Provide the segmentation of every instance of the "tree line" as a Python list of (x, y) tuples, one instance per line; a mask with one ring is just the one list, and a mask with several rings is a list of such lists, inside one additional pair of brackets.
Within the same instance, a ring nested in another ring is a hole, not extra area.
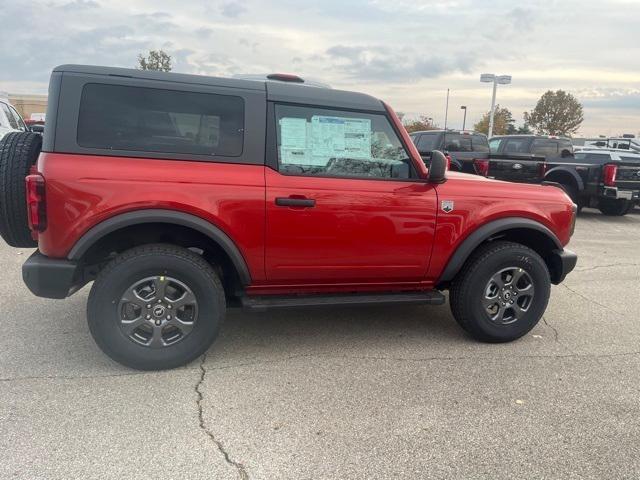
[[(493, 135), (529, 134), (569, 136), (577, 132), (584, 118), (582, 104), (572, 95), (562, 90), (553, 91), (549, 90), (541, 96), (533, 110), (529, 112), (523, 112), (524, 124), (517, 128), (512, 112), (507, 108), (496, 104), (494, 118)], [(404, 126), (409, 132), (434, 129), (438, 128), (430, 117), (421, 116), (416, 119), (403, 119)], [(490, 112), (486, 112), (478, 122), (474, 125), (473, 130), (481, 133), (488, 134)]]

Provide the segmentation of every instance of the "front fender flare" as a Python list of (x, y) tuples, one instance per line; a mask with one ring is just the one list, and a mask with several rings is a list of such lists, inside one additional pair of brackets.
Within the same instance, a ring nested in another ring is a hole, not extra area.
[(246, 261), (238, 248), (230, 237), (218, 227), (200, 217), (182, 212), (160, 209), (143, 209), (116, 215), (96, 225), (82, 235), (72, 248), (67, 256), (68, 260), (79, 261), (92, 245), (108, 234), (125, 227), (138, 224), (149, 223), (165, 223), (189, 227), (207, 236), (219, 245), (229, 257), (237, 271), (241, 282), (245, 286), (251, 283), (250, 273)]
[(562, 250), (563, 246), (555, 234), (548, 228), (542, 224), (536, 221), (524, 218), (514, 217), (510, 217), (492, 221), (481, 226), (472, 233), (459, 245), (436, 283), (439, 284), (452, 281), (475, 249), (486, 240), (501, 232), (514, 229), (528, 229), (537, 231), (543, 233), (556, 244), (556, 249)]

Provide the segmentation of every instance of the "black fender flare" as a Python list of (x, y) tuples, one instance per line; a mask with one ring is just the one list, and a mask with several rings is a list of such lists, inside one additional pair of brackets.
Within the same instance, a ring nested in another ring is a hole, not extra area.
[(116, 215), (94, 226), (82, 235), (72, 248), (67, 256), (68, 260), (79, 261), (92, 245), (108, 234), (128, 226), (146, 223), (165, 223), (189, 227), (207, 236), (219, 245), (229, 257), (237, 271), (241, 282), (245, 286), (251, 283), (250, 273), (246, 261), (238, 248), (230, 237), (218, 227), (200, 217), (182, 212), (160, 209), (143, 209)]
[[(545, 173), (545, 180), (552, 174), (555, 172), (562, 172), (572, 177), (576, 182), (579, 192), (583, 191), (585, 187), (583, 179), (580, 176), (574, 169), (568, 167), (562, 166), (556, 166)], [(555, 182), (558, 183), (560, 182)]]
[(549, 229), (541, 223), (530, 219), (515, 217), (508, 217), (489, 222), (479, 227), (466, 238), (458, 247), (449, 261), (440, 277), (436, 283), (450, 282), (455, 277), (469, 257), (476, 248), (485, 241), (495, 235), (501, 232), (514, 229), (528, 229), (537, 231), (544, 234), (555, 243), (556, 249), (562, 251), (563, 247), (556, 235)]

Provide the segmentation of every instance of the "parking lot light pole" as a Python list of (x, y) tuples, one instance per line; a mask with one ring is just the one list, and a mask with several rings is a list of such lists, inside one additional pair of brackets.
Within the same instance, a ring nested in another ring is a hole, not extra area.
[(459, 108), (464, 110), (463, 124), (462, 129), (464, 132), (465, 128), (466, 122), (467, 106), (462, 106)]
[(511, 83), (512, 77), (509, 75), (481, 74), (480, 81), (486, 83), (493, 83), (493, 89), (489, 123), (488, 138), (491, 138), (493, 131), (495, 108), (496, 93), (498, 84), (502, 84), (506, 85)]

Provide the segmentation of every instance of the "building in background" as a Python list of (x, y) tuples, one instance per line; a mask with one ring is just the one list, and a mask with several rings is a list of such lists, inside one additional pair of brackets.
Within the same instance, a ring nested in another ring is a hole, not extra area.
[(9, 93), (8, 97), (10, 102), (16, 109), (19, 112), (23, 119), (28, 120), (31, 118), (31, 114), (41, 114), (46, 113), (47, 105), (47, 95), (27, 94), (13, 94)]

